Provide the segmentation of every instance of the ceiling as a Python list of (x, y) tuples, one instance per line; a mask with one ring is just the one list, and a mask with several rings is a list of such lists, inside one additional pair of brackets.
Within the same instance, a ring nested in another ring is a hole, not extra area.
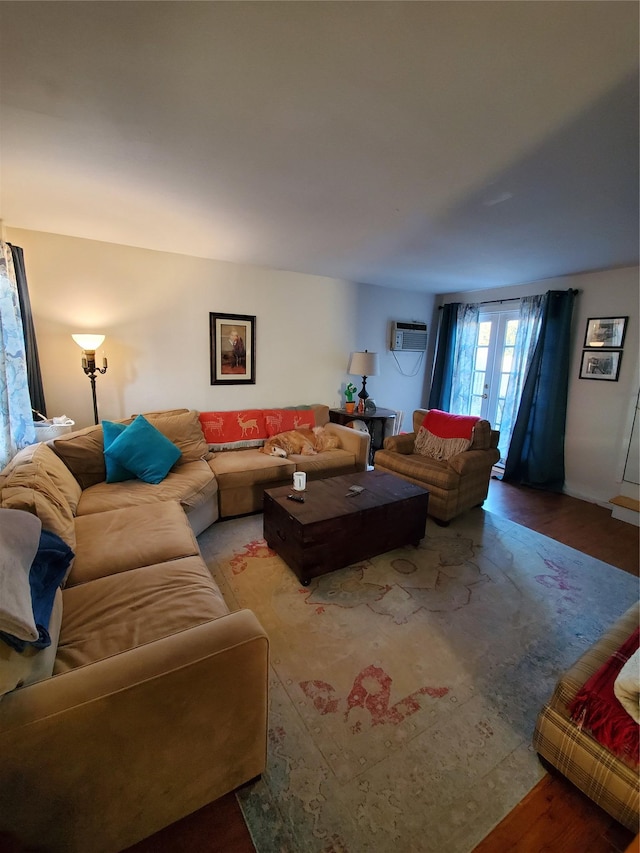
[(513, 2), (402, 2), (189, 2), (2, 2), (0, 6), (0, 216), (4, 225), (433, 293), (486, 288), (638, 263), (638, 4), (634, 2)]

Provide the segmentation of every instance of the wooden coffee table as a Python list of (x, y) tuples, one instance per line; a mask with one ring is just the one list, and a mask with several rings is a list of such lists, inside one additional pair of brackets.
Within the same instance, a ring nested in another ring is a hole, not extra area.
[[(417, 545), (425, 534), (429, 492), (399, 477), (376, 470), (307, 482), (304, 504), (286, 499), (288, 494), (296, 494), (289, 485), (264, 490), (264, 537), (267, 543), (293, 570), (304, 586), (315, 577), (408, 544)], [(363, 486), (363, 491), (356, 496), (346, 496), (351, 485)]]

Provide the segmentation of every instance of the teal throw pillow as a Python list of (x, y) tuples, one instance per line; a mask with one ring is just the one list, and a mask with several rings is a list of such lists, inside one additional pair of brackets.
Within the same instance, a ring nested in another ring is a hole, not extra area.
[(105, 452), (105, 458), (114, 460), (132, 472), (140, 479), (148, 483), (157, 484), (163, 480), (181, 455), (180, 449), (142, 416), (138, 415), (132, 423), (116, 438)]
[(136, 475), (125, 467), (120, 464), (116, 459), (110, 457), (106, 452), (118, 436), (127, 428), (127, 424), (118, 423), (107, 421), (102, 421), (104, 450), (105, 454), (106, 478), (106, 483), (115, 483), (135, 479)]

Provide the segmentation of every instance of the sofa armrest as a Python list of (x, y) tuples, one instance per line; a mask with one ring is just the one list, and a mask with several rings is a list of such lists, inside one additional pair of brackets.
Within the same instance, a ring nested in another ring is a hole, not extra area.
[(476, 471), (490, 471), (493, 465), (499, 461), (500, 455), (498, 449), (489, 449), (487, 450), (472, 450), (464, 451), (452, 457), (448, 460), (449, 465), (461, 476)]
[(383, 446), (385, 450), (396, 452), (407, 455), (412, 454), (414, 450), (415, 441), (416, 437), (416, 433), (409, 433), (390, 436), (384, 439)]
[(262, 773), (266, 762), (268, 638), (252, 611), (242, 610), (26, 687), (5, 696), (0, 704), (0, 789), (0, 828), (13, 832), (24, 844), (37, 846), (46, 838), (48, 851), (122, 850)]
[(362, 432), (346, 426), (330, 422), (326, 424), (324, 428), (327, 433), (334, 434), (339, 438), (340, 448), (353, 453), (356, 459), (356, 463), (358, 470), (365, 471), (368, 464), (369, 454), (370, 436), (368, 432)]

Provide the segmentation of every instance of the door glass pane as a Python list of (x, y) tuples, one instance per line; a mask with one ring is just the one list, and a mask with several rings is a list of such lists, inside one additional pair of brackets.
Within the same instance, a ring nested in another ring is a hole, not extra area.
[(506, 395), (510, 373), (502, 373), (500, 379), (499, 400), (500, 398), (503, 402)]
[(470, 409), (470, 414), (474, 416), (481, 417), (482, 398), (478, 396), (474, 396), (471, 398)]
[(514, 351), (513, 347), (506, 347), (503, 353), (502, 364), (502, 372), (507, 373), (507, 374), (511, 373), (513, 360)]
[(482, 321), (479, 323), (478, 346), (481, 347), (488, 347), (490, 339), (491, 331), (491, 321)]
[(484, 372), (475, 372), (473, 379), (473, 387), (472, 394), (480, 396), (484, 393), (485, 377)]
[(519, 323), (518, 319), (507, 320), (506, 326), (505, 337), (505, 346), (515, 346), (516, 335)]
[[(481, 409), (481, 417), (488, 419), (494, 428), (500, 430), (504, 414), (505, 400), (511, 374), (515, 364), (514, 360), (516, 336), (519, 323), (517, 310), (502, 311), (488, 312), (480, 316), (478, 343), (475, 366), (478, 372), (472, 378), (472, 384), (474, 413)], [(501, 451), (505, 454), (508, 448), (501, 446)], [(482, 374), (482, 386), (479, 382)]]

